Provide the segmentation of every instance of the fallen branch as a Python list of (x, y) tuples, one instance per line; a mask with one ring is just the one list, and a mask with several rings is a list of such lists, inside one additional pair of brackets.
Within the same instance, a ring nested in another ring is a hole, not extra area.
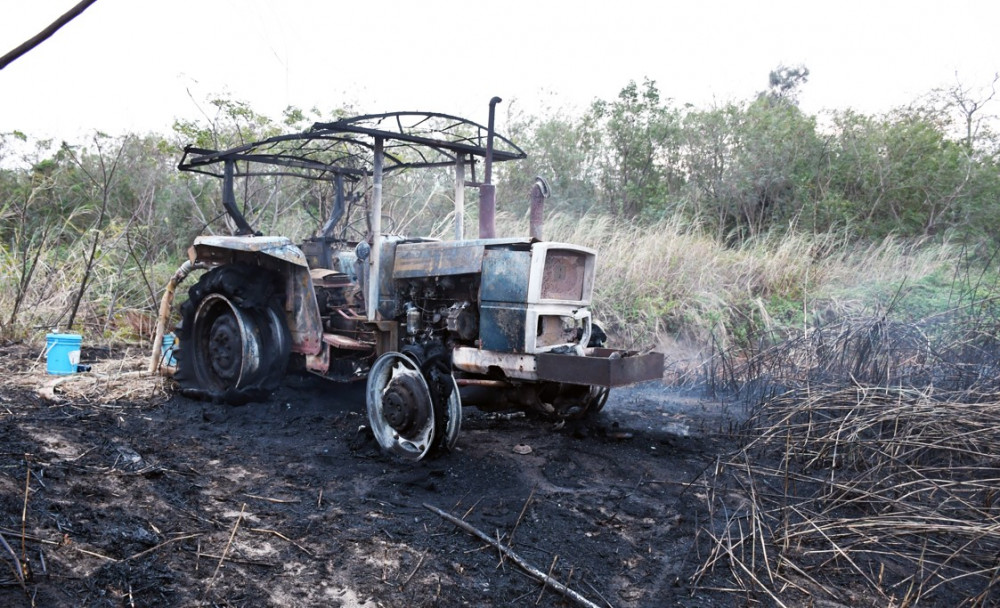
[(543, 572), (532, 566), (521, 557), (508, 547), (504, 547), (489, 536), (466, 522), (442, 510), (427, 503), (423, 503), (424, 507), (467, 532), (475, 536), (500, 551), (532, 577), (578, 603), (578, 604), (587, 608), (598, 608), (598, 606), (581, 595)]

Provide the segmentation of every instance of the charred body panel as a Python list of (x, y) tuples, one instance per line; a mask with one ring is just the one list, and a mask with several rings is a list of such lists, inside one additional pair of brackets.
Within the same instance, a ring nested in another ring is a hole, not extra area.
[(322, 330), (319, 311), (305, 256), (300, 249), (284, 237), (236, 236), (203, 236), (197, 237), (189, 252), (189, 259), (196, 265), (207, 268), (236, 264), (249, 264), (276, 271), (285, 281), (283, 310), (291, 340), (291, 352), (314, 355), (320, 352)]

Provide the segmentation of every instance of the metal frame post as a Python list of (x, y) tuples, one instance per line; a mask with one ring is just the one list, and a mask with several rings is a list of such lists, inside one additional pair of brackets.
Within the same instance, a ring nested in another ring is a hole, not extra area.
[(383, 170), (383, 157), (384, 139), (377, 136), (374, 141), (373, 186), (370, 224), (372, 233), (372, 244), (369, 262), (368, 293), (366, 299), (367, 318), (372, 323), (377, 320), (380, 274), (381, 251), (382, 239), (381, 231)]
[(455, 194), (454, 198), (455, 220), (455, 240), (464, 240), (464, 234), (465, 180), (465, 167), (463, 155), (458, 154), (456, 158), (455, 175)]

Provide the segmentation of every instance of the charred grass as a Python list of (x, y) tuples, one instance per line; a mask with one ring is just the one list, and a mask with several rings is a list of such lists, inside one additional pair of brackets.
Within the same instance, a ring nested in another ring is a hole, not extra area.
[(696, 587), (713, 588), (720, 573), (732, 589), (770, 605), (791, 606), (817, 602), (874, 606), (991, 606), (1000, 601), (1000, 423), (1000, 322), (994, 300), (982, 296), (980, 280), (958, 280), (951, 292), (954, 307), (912, 322), (899, 320), (907, 305), (900, 294), (877, 314), (852, 314), (775, 337), (764, 333), (747, 346), (725, 350), (713, 362), (709, 381), (721, 391), (731, 391), (749, 410), (739, 449), (720, 457), (708, 475), (709, 489), (704, 498), (709, 522), (698, 534), (712, 546), (693, 580)]

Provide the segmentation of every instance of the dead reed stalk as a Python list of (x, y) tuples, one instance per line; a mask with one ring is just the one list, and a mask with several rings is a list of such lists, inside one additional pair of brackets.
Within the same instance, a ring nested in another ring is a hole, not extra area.
[(805, 594), (855, 604), (910, 606), (926, 603), (972, 606), (993, 605), (1000, 600), (1000, 399), (996, 332), (984, 325), (902, 324), (878, 318), (815, 329), (787, 342), (764, 349), (736, 366), (753, 405), (740, 450), (720, 461), (710, 479), (712, 488), (706, 499), (711, 520), (706, 531), (715, 544), (693, 578), (696, 587), (720, 572), (742, 587), (770, 598), (775, 603), (800, 601)]

